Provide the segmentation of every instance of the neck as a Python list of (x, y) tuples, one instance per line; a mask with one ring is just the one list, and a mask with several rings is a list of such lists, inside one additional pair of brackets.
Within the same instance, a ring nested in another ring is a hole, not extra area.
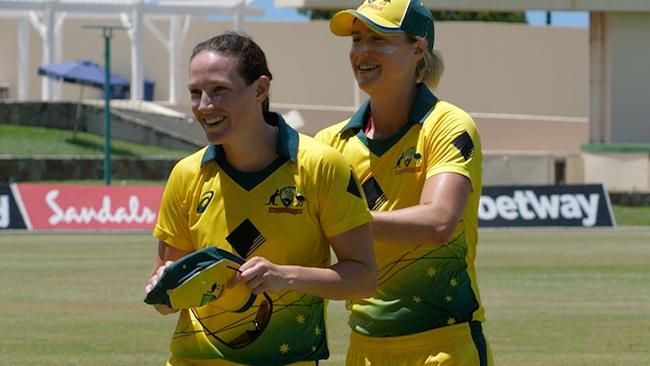
[(408, 116), (413, 102), (417, 93), (417, 85), (413, 84), (400, 88), (395, 88), (388, 91), (384, 91), (380, 94), (370, 96), (370, 104), (374, 125), (367, 135), (370, 139), (381, 140), (388, 138), (401, 129), (404, 125), (408, 123)]
[(254, 129), (236, 143), (222, 144), (228, 163), (241, 172), (254, 172), (262, 170), (273, 162), (277, 156), (277, 144), (279, 129), (267, 123), (261, 116)]

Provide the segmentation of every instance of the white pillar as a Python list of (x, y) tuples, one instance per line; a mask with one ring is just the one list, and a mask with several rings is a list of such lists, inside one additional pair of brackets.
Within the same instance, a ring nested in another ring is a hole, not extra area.
[(130, 90), (131, 100), (143, 100), (144, 93), (143, 92), (143, 71), (142, 50), (143, 46), (142, 33), (143, 25), (142, 0), (141, 2), (136, 3), (133, 9), (131, 23), (131, 29), (129, 30), (129, 34), (131, 41), (131, 81)]
[(362, 103), (361, 100), (361, 91), (357, 83), (356, 78), (352, 78), (353, 83), (354, 99), (354, 106), (357, 110), (361, 105)]
[[(55, 63), (55, 42), (54, 38), (55, 18), (55, 12), (52, 8), (50, 3), (48, 1), (43, 13), (44, 31), (42, 35), (43, 39), (43, 52), (42, 63), (45, 65)], [(54, 79), (47, 77), (42, 77), (42, 87), (41, 92), (42, 100), (47, 101), (52, 100), (54, 85)]]
[(31, 34), (29, 21), (27, 17), (23, 17), (19, 19), (18, 28), (18, 56), (17, 93), (19, 101), (24, 101), (28, 99), (30, 94), (30, 83), (31, 79), (30, 77), (33, 70), (31, 70), (31, 60), (30, 53), (31, 45), (30, 38)]
[[(54, 40), (54, 44), (53, 55), (54, 63), (58, 63), (62, 61), (62, 50), (63, 36), (62, 27), (67, 13), (55, 13), (54, 20), (55, 24), (53, 28)], [(62, 89), (63, 81), (59, 81), (54, 84), (54, 88), (52, 94), (54, 100), (62, 100)]]
[(182, 48), (181, 30), (182, 20), (181, 16), (172, 16), (170, 20), (169, 43), (168, 51), (169, 53), (169, 104), (178, 104), (178, 98), (177, 91), (179, 83), (178, 71), (180, 55)]
[(239, 33), (243, 32), (245, 28), (245, 17), (246, 5), (242, 3), (241, 3), (235, 8), (234, 13), (233, 19), (234, 25), (234, 30)]

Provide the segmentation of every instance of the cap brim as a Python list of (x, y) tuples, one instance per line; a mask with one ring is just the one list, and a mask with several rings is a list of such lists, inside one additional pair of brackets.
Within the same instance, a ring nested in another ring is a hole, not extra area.
[(343, 10), (335, 14), (330, 21), (330, 30), (334, 35), (341, 36), (349, 36), (352, 34), (353, 24), (356, 18), (363, 21), (367, 26), (376, 32), (386, 34), (399, 34), (404, 32), (400, 28), (382, 18), (372, 14), (364, 14), (356, 10)]
[(224, 310), (238, 312), (244, 311), (252, 305), (256, 297), (244, 283), (238, 282), (234, 288), (227, 288), (226, 284), (245, 260), (236, 255), (216, 247), (210, 247), (191, 253), (175, 262), (166, 269), (154, 287), (146, 296), (145, 302), (149, 304), (164, 304), (175, 309), (181, 309), (199, 307), (209, 303)]

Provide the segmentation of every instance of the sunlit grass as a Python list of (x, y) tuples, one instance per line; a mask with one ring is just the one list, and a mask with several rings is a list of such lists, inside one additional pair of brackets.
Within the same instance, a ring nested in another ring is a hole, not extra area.
[[(635, 366), (647, 365), (650, 354), (650, 293), (647, 289), (647, 280), (650, 276), (650, 229), (484, 230), (480, 232), (477, 269), (482, 298), (487, 310), (486, 333), (498, 366), (572, 365), (583, 366), (599, 364)], [(153, 263), (156, 242), (150, 233), (134, 234), (31, 234), (1, 233), (0, 238), (0, 315), (0, 366), (39, 365), (112, 365), (135, 366), (162, 365), (169, 354), (168, 345), (175, 323), (175, 315), (163, 317), (143, 303), (143, 288)], [(342, 365), (348, 338), (345, 309), (342, 302), (331, 302), (328, 326), (331, 357), (321, 365)]]
[[(0, 124), (0, 155), (27, 156), (31, 155), (42, 156), (102, 156), (104, 149), (104, 137), (79, 131), (75, 134), (71, 131), (52, 128)], [(162, 156), (178, 158), (187, 155), (188, 152), (156, 146), (133, 143), (111, 139), (111, 153), (116, 156), (146, 157), (157, 156)]]

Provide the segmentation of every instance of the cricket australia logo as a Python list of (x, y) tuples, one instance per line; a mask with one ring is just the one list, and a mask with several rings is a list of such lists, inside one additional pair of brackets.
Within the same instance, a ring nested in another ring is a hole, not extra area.
[(266, 205), (269, 206), (268, 213), (280, 213), (301, 214), (303, 211), (303, 206), (305, 202), (305, 198), (298, 190), (297, 186), (287, 186), (275, 190), (270, 196)]
[(421, 160), (422, 162), (422, 154), (418, 153), (415, 147), (410, 147), (402, 153), (398, 159), (394, 168), (395, 170), (395, 174), (398, 175), (406, 173), (413, 173), (420, 172), (422, 169)]
[[(379, 11), (383, 10), (384, 6), (391, 3), (391, 0), (366, 0), (366, 1), (358, 10), (360, 11), (364, 9), (362, 8), (369, 7), (375, 10)], [(375, 4), (379, 2), (381, 2), (381, 4)]]

